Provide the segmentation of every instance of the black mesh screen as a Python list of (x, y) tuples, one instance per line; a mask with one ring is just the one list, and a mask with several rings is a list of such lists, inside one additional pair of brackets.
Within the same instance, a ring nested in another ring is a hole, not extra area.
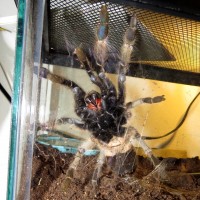
[(132, 62), (137, 63), (145, 64), (167, 68), (180, 70), (199, 73), (200, 71), (200, 22), (193, 20), (179, 17), (172, 15), (152, 11), (133, 6), (121, 5), (105, 1), (89, 0), (49, 0), (49, 7), (48, 17), (49, 25), (49, 42), (50, 52), (66, 54), (71, 53), (73, 49), (82, 43), (84, 47), (92, 49), (95, 39), (95, 30), (99, 20), (99, 12), (101, 5), (106, 4), (108, 5), (109, 15), (110, 19), (109, 24), (109, 43), (113, 50), (113, 54), (119, 52), (124, 32), (129, 24), (130, 18), (134, 12), (137, 16), (138, 22), (137, 26), (138, 30), (137, 42), (134, 48), (135, 49)]

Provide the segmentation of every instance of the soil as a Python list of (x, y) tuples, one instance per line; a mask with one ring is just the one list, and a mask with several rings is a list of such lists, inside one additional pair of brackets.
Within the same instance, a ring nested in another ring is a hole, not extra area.
[(172, 158), (164, 159), (160, 158), (162, 165), (165, 166), (165, 170), (161, 167), (157, 169), (153, 169), (153, 167), (148, 159), (137, 155), (137, 164), (133, 167), (132, 163), (134, 162), (135, 156), (134, 152), (130, 152), (124, 161), (123, 167), (118, 168), (113, 166), (119, 166), (124, 156), (120, 155), (116, 158), (107, 158), (107, 165), (104, 166), (97, 188), (92, 187), (91, 179), (96, 163), (97, 156), (87, 156), (83, 158), (75, 173), (74, 178), (68, 186), (66, 186), (66, 172), (75, 155), (61, 153), (49, 146), (44, 146), (39, 144), (35, 144), (35, 148), (33, 162), (31, 195), (31, 200), (88, 200), (92, 199), (107, 200), (127, 200), (131, 199), (142, 200), (186, 200), (195, 199), (200, 200), (200, 173), (195, 173), (200, 171), (200, 161), (197, 157), (189, 159), (180, 159)]

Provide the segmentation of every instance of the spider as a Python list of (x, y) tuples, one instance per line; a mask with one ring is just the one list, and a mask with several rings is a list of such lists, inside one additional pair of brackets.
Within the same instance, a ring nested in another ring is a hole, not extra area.
[(134, 139), (138, 140), (145, 153), (151, 160), (154, 166), (159, 165), (159, 160), (152, 154), (152, 150), (146, 144), (137, 130), (133, 127), (127, 125), (128, 118), (131, 116), (130, 110), (136, 106), (143, 104), (152, 104), (161, 102), (165, 100), (164, 95), (161, 96), (141, 98), (131, 102), (125, 103), (125, 84), (128, 67), (136, 38), (137, 24), (137, 20), (135, 15), (131, 16), (130, 24), (124, 35), (123, 44), (121, 50), (120, 60), (118, 66), (119, 70), (118, 79), (118, 87), (117, 89), (107, 76), (104, 69), (107, 59), (107, 55), (109, 51), (108, 39), (109, 27), (109, 16), (107, 6), (103, 5), (100, 11), (100, 21), (96, 30), (96, 36), (97, 40), (94, 49), (93, 48), (95, 61), (97, 66), (100, 66), (100, 70), (97, 73), (94, 69), (93, 62), (81, 47), (76, 48), (74, 52), (78, 59), (81, 65), (86, 71), (92, 83), (99, 87), (101, 93), (94, 91), (87, 93), (76, 83), (72, 81), (53, 74), (45, 68), (41, 68), (40, 72), (40, 76), (70, 88), (74, 92), (75, 108), (75, 112), (80, 119), (66, 117), (56, 120), (57, 124), (67, 123), (72, 124), (82, 129), (87, 129), (91, 134), (89, 139), (82, 143), (77, 152), (73, 161), (70, 165), (66, 175), (69, 182), (73, 177), (76, 169), (86, 150), (97, 147), (100, 151), (92, 178), (92, 182), (93, 186), (97, 186), (101, 171), (103, 165), (107, 156), (111, 156), (112, 157), (120, 153), (124, 153), (134, 148)]

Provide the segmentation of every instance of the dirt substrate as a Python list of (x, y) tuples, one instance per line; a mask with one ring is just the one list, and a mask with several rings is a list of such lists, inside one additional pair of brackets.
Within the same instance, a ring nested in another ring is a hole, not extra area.
[[(63, 154), (52, 148), (36, 144), (35, 147), (33, 162), (31, 197), (32, 200), (88, 200), (92, 199), (111, 200), (127, 200), (131, 199), (146, 200), (169, 200), (178, 199), (183, 200), (187, 199), (191, 200), (195, 199), (200, 200), (200, 174), (191, 174), (194, 172), (200, 172), (200, 161), (198, 158), (186, 159), (177, 159), (171, 158), (166, 160), (162, 160), (162, 164), (157, 170), (153, 170), (152, 166), (148, 159), (138, 156), (136, 168), (129, 164), (134, 162), (135, 157), (134, 153), (130, 153), (126, 158), (126, 160), (111, 158), (107, 159), (109, 164), (103, 168), (103, 171), (97, 189), (93, 190), (91, 179), (96, 162), (96, 156), (84, 157), (77, 170), (76, 169), (75, 177), (67, 188), (66, 185), (66, 171), (74, 156), (69, 154)], [(119, 169), (113, 167), (118, 166), (121, 162), (126, 163)], [(115, 171), (120, 172), (121, 176), (120, 176)], [(116, 170), (111, 170), (111, 168)]]

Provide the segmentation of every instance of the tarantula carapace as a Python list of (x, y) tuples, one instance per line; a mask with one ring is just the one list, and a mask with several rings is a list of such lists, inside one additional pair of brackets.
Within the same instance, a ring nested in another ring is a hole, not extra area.
[(158, 164), (159, 160), (153, 156), (151, 149), (149, 148), (141, 137), (138, 131), (133, 127), (127, 125), (127, 121), (130, 116), (130, 110), (136, 106), (145, 103), (150, 104), (165, 101), (164, 96), (157, 96), (153, 98), (150, 97), (138, 99), (132, 102), (125, 103), (125, 85), (126, 75), (136, 37), (136, 28), (137, 22), (135, 14), (131, 17), (129, 28), (125, 32), (121, 51), (120, 60), (117, 67), (119, 68), (118, 81), (118, 87), (117, 89), (107, 76), (104, 69), (107, 59), (107, 53), (109, 52), (108, 41), (108, 32), (109, 34), (108, 23), (109, 17), (108, 15), (107, 6), (102, 6), (100, 13), (100, 23), (98, 24), (96, 36), (97, 40), (93, 50), (96, 65), (99, 66), (99, 71), (96, 73), (93, 66), (94, 64), (81, 47), (76, 48), (74, 52), (83, 67), (86, 71), (92, 83), (99, 87), (100, 93), (92, 91), (87, 94), (79, 85), (72, 81), (53, 74), (48, 70), (42, 67), (40, 71), (40, 76), (70, 88), (74, 92), (75, 106), (75, 112), (81, 119), (67, 118), (61, 118), (54, 123), (67, 123), (72, 124), (82, 129), (86, 129), (90, 131), (91, 137), (81, 145), (73, 161), (69, 167), (67, 174), (67, 179), (71, 179), (73, 177), (73, 173), (84, 154), (84, 151), (95, 147), (99, 148), (100, 152), (96, 168), (93, 175), (92, 181), (94, 185), (96, 185), (101, 171), (102, 166), (105, 160), (106, 156), (114, 156), (120, 153), (124, 153), (133, 148), (133, 143), (135, 139), (138, 140), (145, 153), (152, 161), (155, 166)]

